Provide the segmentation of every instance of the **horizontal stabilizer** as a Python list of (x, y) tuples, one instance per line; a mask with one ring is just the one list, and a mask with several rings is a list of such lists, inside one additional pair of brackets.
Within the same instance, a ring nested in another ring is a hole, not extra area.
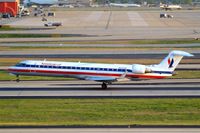
[(181, 51), (173, 51), (169, 54), (174, 55), (181, 56), (190, 57), (194, 56), (194, 55), (187, 52)]

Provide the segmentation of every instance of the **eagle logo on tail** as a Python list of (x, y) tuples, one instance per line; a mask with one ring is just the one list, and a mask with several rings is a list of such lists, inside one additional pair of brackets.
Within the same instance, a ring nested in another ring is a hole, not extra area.
[(174, 59), (172, 58), (171, 60), (169, 57), (168, 62), (169, 68), (172, 68), (174, 63)]

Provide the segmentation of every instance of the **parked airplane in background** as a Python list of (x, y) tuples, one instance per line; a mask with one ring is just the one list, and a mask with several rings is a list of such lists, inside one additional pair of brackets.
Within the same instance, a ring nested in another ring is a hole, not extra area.
[(79, 79), (96, 81), (98, 82), (102, 82), (102, 88), (105, 89), (107, 88), (107, 84), (110, 84), (114, 82), (121, 81), (127, 81), (137, 79), (159, 79), (164, 78), (170, 76), (172, 76), (175, 69), (181, 60), (183, 56), (187, 56), (188, 57), (193, 56), (192, 54), (182, 51), (173, 51), (169, 53), (169, 54), (160, 64), (152, 65), (130, 64), (131, 65), (125, 64), (103, 64), (91, 63), (69, 62), (61, 62), (49, 61), (43, 60), (45, 61), (30, 60), (22, 61), (14, 66), (9, 67), (8, 70), (11, 73), (17, 76), (17, 81), (19, 81), (19, 75), (38, 76), (48, 76), (67, 77), (71, 77)]
[(108, 4), (111, 6), (120, 7), (141, 7), (141, 5), (137, 4), (125, 4), (113, 3)]
[(179, 10), (183, 8), (179, 5), (172, 5), (162, 4), (164, 5), (160, 5), (160, 8), (164, 10), (169, 10), (178, 9)]

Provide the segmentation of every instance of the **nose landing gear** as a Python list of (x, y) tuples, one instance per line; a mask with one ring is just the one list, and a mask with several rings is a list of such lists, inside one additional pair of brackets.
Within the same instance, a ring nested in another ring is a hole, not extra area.
[(16, 75), (16, 82), (20, 82), (19, 75)]

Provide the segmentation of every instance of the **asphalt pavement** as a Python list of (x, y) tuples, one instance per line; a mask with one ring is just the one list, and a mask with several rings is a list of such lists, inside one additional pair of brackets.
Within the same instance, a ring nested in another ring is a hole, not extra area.
[(25, 46), (34, 47), (79, 47), (83, 48), (87, 47), (89, 48), (93, 47), (98, 48), (129, 48), (141, 48), (145, 47), (152, 48), (158, 47), (171, 48), (187, 48), (196, 47), (200, 47), (200, 43), (183, 44), (114, 44), (116, 43), (110, 44), (77, 44), (66, 44), (61, 42), (59, 43), (43, 43), (34, 42), (30, 43), (1, 43), (0, 46), (17, 47), (27, 47)]
[(104, 90), (101, 89), (101, 83), (98, 83), (90, 81), (81, 81), (77, 80), (73, 81), (22, 81), (18, 83), (14, 81), (2, 81), (0, 88), (0, 98), (13, 97), (67, 97), (123, 97), (200, 97), (200, 79), (164, 79), (162, 80), (153, 80), (139, 81), (120, 83), (115, 83), (111, 85), (108, 85), (108, 89)]
[(200, 132), (200, 128), (28, 128), (22, 129), (24, 128), (20, 128), (14, 129), (16, 128), (13, 128), (9, 129), (0, 129), (0, 133), (198, 133)]

